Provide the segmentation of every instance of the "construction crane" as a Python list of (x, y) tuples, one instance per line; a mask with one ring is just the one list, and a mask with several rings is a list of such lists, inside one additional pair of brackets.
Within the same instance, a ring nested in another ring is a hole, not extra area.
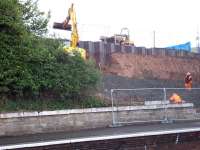
[[(80, 53), (81, 57), (84, 59), (86, 59), (86, 50), (82, 48), (80, 48), (78, 47), (79, 37), (78, 33), (76, 17), (76, 13), (74, 8), (74, 4), (72, 3), (70, 8), (68, 10), (68, 15), (66, 19), (65, 18), (64, 22), (60, 23), (55, 22), (53, 26), (53, 28), (58, 29), (66, 30), (71, 31), (71, 36), (70, 45), (69, 47), (65, 46), (64, 47), (64, 51), (65, 51), (69, 54), (73, 56), (74, 56), (76, 52)], [(68, 23), (71, 21), (71, 24)]]
[(120, 44), (121, 45), (129, 45), (134, 46), (134, 42), (130, 41), (129, 29), (125, 27), (126, 28), (122, 28), (121, 31), (121, 33), (119, 34), (115, 34), (115, 35), (110, 37), (106, 37), (104, 36), (100, 37), (101, 41), (108, 43)]

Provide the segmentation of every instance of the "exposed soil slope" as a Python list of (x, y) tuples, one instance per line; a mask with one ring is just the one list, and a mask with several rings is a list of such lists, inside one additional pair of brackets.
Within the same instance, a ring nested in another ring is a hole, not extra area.
[(200, 60), (198, 59), (170, 57), (168, 56), (163, 57), (147, 56), (137, 55), (125, 53), (113, 53), (111, 57), (112, 57), (111, 65), (109, 66), (105, 66), (104, 69), (104, 73), (114, 74), (117, 75), (131, 78), (144, 79), (157, 79), (176, 80), (180, 80), (184, 79), (185, 75), (188, 71), (192, 73), (193, 79), (195, 81), (196, 81), (200, 82)]

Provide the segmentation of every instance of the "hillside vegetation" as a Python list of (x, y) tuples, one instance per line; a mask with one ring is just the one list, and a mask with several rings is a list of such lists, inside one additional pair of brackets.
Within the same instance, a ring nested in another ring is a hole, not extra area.
[(31, 100), (33, 103), (38, 102), (39, 106), (42, 100), (43, 102), (43, 106), (45, 101), (51, 101), (67, 100), (80, 101), (84, 99), (89, 99), (86, 97), (91, 96), (91, 89), (95, 89), (100, 79), (100, 73), (95, 67), (93, 62), (89, 60), (85, 61), (77, 54), (73, 57), (67, 55), (63, 50), (63, 43), (58, 40), (45, 38), (47, 31), (47, 25), (51, 14), (46, 15), (42, 12), (40, 12), (37, 6), (37, 1), (31, 0), (20, 1), (18, 0), (0, 0), (0, 62), (0, 109), (6, 107), (11, 103), (14, 109), (17, 107), (21, 107), (28, 99), (30, 103), (26, 105), (31, 105)]

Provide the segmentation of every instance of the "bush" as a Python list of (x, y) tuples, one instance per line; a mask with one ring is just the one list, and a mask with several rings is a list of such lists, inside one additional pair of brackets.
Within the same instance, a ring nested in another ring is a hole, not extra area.
[[(47, 19), (41, 17), (42, 14), (37, 9), (35, 2), (32, 9), (27, 8), (32, 6), (31, 0), (26, 0), (28, 3), (21, 3), (17, 0), (0, 0), (0, 6), (0, 57), (1, 62), (0, 71), (0, 100), (11, 99), (76, 99), (80, 99), (88, 89), (92, 89), (97, 85), (100, 78), (99, 70), (95, 69), (94, 62), (90, 61), (84, 61), (78, 53), (73, 57), (67, 55), (61, 47), (63, 43), (58, 40), (50, 39), (37, 36), (42, 35), (46, 32)], [(38, 22), (35, 24), (31, 24), (31, 22)], [(24, 20), (28, 17), (27, 21)], [(35, 13), (31, 11), (36, 11)], [(39, 17), (38, 19), (34, 17)]]
[(65, 100), (50, 101), (48, 100), (20, 100), (14, 101), (16, 100), (10, 100), (5, 103), (6, 104), (0, 105), (0, 112), (6, 112), (25, 111), (35, 111), (54, 110), (60, 110), (67, 109), (82, 108), (101, 107), (107, 106), (102, 102), (102, 101), (94, 97), (88, 97), (82, 101), (76, 101), (71, 99)]

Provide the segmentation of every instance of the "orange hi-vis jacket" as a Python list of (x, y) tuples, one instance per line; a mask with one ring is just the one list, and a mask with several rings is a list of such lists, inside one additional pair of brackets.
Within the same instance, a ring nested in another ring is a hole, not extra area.
[(189, 88), (188, 89), (192, 88), (192, 76), (190, 75), (186, 75), (185, 80), (185, 88)]

